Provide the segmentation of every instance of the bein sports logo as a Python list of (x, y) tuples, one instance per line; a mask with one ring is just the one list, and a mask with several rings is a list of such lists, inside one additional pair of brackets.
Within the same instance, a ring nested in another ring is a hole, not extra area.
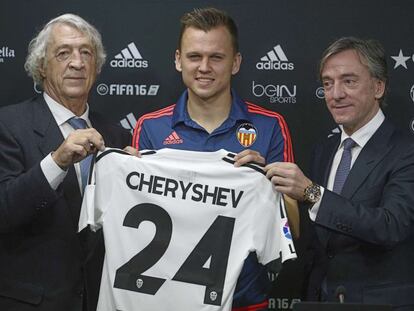
[(296, 103), (296, 85), (290, 88), (286, 85), (281, 85), (277, 84), (277, 85), (272, 84), (264, 85), (252, 81), (252, 92), (254, 96), (259, 97), (265, 96), (269, 97), (271, 103)]

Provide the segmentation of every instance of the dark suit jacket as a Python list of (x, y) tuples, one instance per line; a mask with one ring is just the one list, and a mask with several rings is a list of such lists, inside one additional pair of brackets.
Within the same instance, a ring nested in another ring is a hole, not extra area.
[[(103, 246), (102, 233), (89, 234), (89, 230), (78, 234), (77, 229), (81, 203), (81, 196), (74, 167), (70, 167), (64, 181), (56, 191), (50, 187), (40, 167), (40, 161), (63, 142), (63, 136), (42, 96), (17, 105), (8, 106), (0, 109), (0, 310), (14, 310), (18, 311), (35, 310), (49, 311), (82, 310), (82, 299), (88, 300), (88, 310), (95, 310), (99, 286), (103, 256)], [(110, 124), (98, 115), (90, 112), (91, 123), (104, 137), (105, 145), (111, 147), (124, 147), (130, 144), (130, 135), (120, 127)]]
[[(346, 302), (380, 303), (391, 304), (399, 310), (414, 310), (414, 150), (413, 137), (406, 137), (396, 130), (386, 119), (361, 151), (348, 176), (341, 195), (326, 190), (321, 201), (320, 208), (314, 224), (314, 255), (309, 267), (311, 271), (307, 295), (309, 300), (317, 300), (321, 295), (323, 300), (337, 301), (335, 290), (340, 285), (346, 286)], [(335, 134), (316, 147), (311, 164), (311, 179), (322, 186), (326, 187), (332, 161), (340, 141), (340, 134)], [(321, 284), (326, 285), (327, 293), (321, 290)]]

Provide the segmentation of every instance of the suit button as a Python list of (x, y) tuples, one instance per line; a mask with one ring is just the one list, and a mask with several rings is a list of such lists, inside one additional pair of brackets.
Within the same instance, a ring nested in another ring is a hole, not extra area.
[(36, 206), (36, 210), (38, 210), (38, 211), (47, 207), (48, 203), (47, 201), (42, 201)]

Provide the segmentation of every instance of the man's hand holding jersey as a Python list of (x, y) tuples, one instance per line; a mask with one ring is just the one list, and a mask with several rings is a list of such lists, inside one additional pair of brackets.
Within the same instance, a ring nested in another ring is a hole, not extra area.
[(103, 151), (105, 148), (105, 144), (103, 138), (99, 132), (93, 128), (88, 128), (86, 129), (79, 129), (72, 132), (68, 136), (58, 148), (57, 150), (52, 153), (52, 157), (56, 164), (61, 168), (65, 170), (71, 165), (82, 160), (89, 155), (94, 153), (98, 151), (98, 150)]
[(265, 161), (264, 157), (261, 156), (259, 152), (253, 150), (247, 149), (246, 149), (236, 155), (234, 159), (236, 161), (234, 165), (235, 167), (239, 167), (245, 164), (252, 162), (259, 164), (265, 165)]
[[(299, 220), (299, 214), (298, 205), (296, 200), (287, 195), (284, 195), (285, 204), (287, 213), (290, 227), (292, 233), (295, 238), (298, 238), (300, 233), (299, 226), (300, 225)], [(234, 165), (236, 168), (250, 162), (254, 162), (260, 164), (265, 165), (265, 159), (261, 156), (259, 152), (250, 149), (246, 149), (235, 156), (234, 160), (236, 161)], [(268, 172), (270, 168), (272, 168), (276, 163), (269, 163), (265, 168), (265, 172)], [(267, 176), (273, 183), (272, 175), (268, 173)], [(281, 163), (288, 165), (292, 163)], [(278, 190), (277, 186), (275, 190)]]

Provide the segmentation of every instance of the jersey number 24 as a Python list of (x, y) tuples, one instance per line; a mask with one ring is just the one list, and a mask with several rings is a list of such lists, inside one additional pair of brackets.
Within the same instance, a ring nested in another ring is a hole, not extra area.
[[(221, 305), (223, 290), (234, 226), (234, 218), (218, 215), (214, 221), (171, 280), (201, 285), (205, 286), (204, 304)], [(173, 229), (171, 217), (166, 210), (156, 204), (144, 203), (132, 207), (125, 216), (123, 226), (137, 228), (144, 221), (150, 221), (155, 225), (156, 231), (153, 240), (141, 251), (134, 256), (127, 262), (117, 269), (114, 284), (115, 288), (155, 295), (166, 280), (165, 279), (142, 274), (158, 262), (166, 251), (170, 243)], [(210, 264), (208, 268), (203, 267), (210, 257)]]

